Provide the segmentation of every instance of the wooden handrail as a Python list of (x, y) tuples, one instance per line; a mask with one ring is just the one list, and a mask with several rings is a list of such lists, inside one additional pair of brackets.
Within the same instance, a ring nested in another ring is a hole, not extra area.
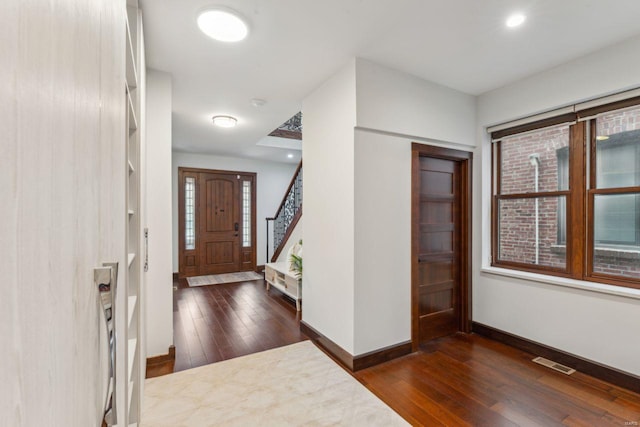
[(299, 172), (302, 167), (302, 162), (301, 160), (295, 172), (287, 189), (284, 194), (282, 201), (273, 218), (267, 218), (267, 220), (275, 220), (278, 216), (279, 215), (281, 210), (283, 209), (288, 195), (294, 185)]
[(279, 246), (275, 249), (274, 253), (271, 258), (271, 262), (276, 262), (278, 257), (282, 251), (286, 243), (290, 237), (298, 222), (302, 215), (302, 204), (300, 208), (294, 217), (287, 230)]
[[(295, 185), (301, 172), (302, 166), (302, 161), (300, 161), (285, 192), (282, 200), (274, 216), (266, 218), (267, 224), (267, 257), (269, 246), (269, 221), (274, 221), (274, 245), (277, 244), (274, 248), (274, 253), (271, 258), (271, 262), (275, 261), (283, 249), (284, 246), (300, 218), (302, 213), (302, 202), (301, 195), (296, 194), (296, 190), (301, 191), (302, 189), (296, 189)], [(276, 228), (284, 209), (287, 201), (293, 193), (294, 204), (300, 203), (289, 224), (281, 223), (287, 228), (283, 229), (278, 226), (278, 233), (284, 233), (281, 240), (276, 239)]]

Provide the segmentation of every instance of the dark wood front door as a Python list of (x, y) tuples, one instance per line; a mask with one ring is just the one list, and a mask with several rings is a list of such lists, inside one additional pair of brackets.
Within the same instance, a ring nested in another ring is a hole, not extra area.
[(450, 158), (453, 154), (464, 153), (451, 150), (439, 149), (416, 144), (418, 148), (414, 146), (413, 211), (413, 306), (414, 336), (414, 345), (461, 331), (468, 332), (468, 274), (468, 244), (469, 238), (468, 221), (469, 191), (468, 187), (469, 159)]
[(240, 237), (239, 232), (241, 219), (240, 215), (239, 182), (234, 175), (206, 173), (199, 173), (200, 199), (198, 211), (199, 225), (199, 274), (203, 275), (235, 272), (240, 271)]
[(255, 174), (250, 173), (179, 168), (179, 257), (180, 261), (179, 270), (180, 277), (227, 273), (254, 270), (256, 266), (255, 235)]

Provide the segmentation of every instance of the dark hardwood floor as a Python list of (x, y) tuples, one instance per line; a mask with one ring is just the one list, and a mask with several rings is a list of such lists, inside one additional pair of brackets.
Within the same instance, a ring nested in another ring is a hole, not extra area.
[(294, 302), (276, 290), (265, 291), (265, 281), (260, 280), (209, 286), (189, 287), (186, 280), (174, 280), (174, 326), (175, 364), (169, 363), (159, 364), (147, 367), (147, 377), (149, 378), (291, 344), (308, 339), (299, 329), (300, 314), (296, 310)]
[(458, 334), (433, 341), (418, 352), (356, 373), (355, 377), (413, 425), (443, 426), (638, 426), (640, 421), (640, 395), (577, 372), (569, 376), (538, 365), (531, 361), (535, 356), (477, 335)]
[[(363, 384), (413, 425), (436, 426), (640, 426), (640, 395), (577, 372), (570, 376), (559, 373), (531, 362), (535, 356), (477, 335), (457, 334), (433, 341), (419, 352), (352, 374)], [(292, 301), (275, 290), (265, 291), (263, 280), (249, 282), (189, 288), (185, 281), (175, 282), (174, 303), (174, 339), (176, 350), (175, 365), (165, 364), (149, 367), (146, 376), (151, 377), (290, 344), (308, 339), (299, 329), (299, 316)]]

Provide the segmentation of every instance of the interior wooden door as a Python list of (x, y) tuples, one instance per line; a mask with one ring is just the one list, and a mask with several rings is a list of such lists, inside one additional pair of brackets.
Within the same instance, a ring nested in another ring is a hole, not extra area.
[(199, 254), (198, 275), (227, 273), (240, 271), (240, 226), (241, 220), (239, 179), (234, 175), (210, 173), (199, 173), (198, 182), (199, 191), (198, 222), (198, 250)]
[(414, 347), (430, 340), (460, 331), (469, 332), (469, 247), (470, 165), (470, 153), (424, 146), (415, 143), (414, 149), (413, 182), (413, 236), (412, 277), (413, 334)]

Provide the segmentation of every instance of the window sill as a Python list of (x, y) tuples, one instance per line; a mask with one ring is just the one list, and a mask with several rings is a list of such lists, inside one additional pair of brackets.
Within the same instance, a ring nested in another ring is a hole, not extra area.
[(484, 273), (538, 282), (546, 284), (561, 286), (576, 289), (618, 296), (628, 298), (640, 300), (640, 289), (629, 288), (618, 286), (597, 283), (560, 277), (508, 269), (490, 266), (483, 266), (480, 273)]

